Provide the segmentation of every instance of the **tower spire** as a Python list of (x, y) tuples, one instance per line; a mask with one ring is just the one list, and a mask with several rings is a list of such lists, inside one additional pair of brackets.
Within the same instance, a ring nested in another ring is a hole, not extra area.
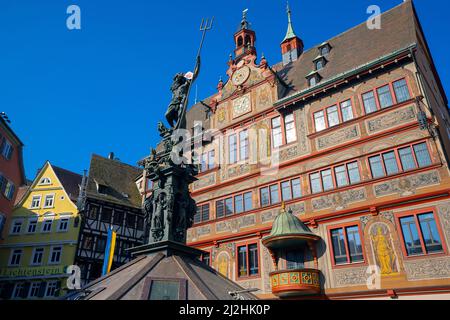
[(289, 4), (289, 2), (287, 2), (287, 10), (288, 22), (288, 26), (285, 38), (284, 37), (283, 41), (291, 39), (297, 37), (294, 31), (292, 24), (291, 16), (291, 12)]

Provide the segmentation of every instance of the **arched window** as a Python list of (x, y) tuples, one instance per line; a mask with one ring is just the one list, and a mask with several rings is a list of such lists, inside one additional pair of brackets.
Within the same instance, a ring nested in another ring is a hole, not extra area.
[(245, 46), (248, 46), (249, 44), (252, 45), (251, 41), (251, 37), (248, 35), (246, 35), (245, 40)]
[(242, 36), (239, 36), (237, 42), (237, 46), (239, 47), (243, 45), (243, 40)]
[(311, 77), (309, 80), (309, 86), (315, 86), (317, 83), (317, 78), (315, 77)]

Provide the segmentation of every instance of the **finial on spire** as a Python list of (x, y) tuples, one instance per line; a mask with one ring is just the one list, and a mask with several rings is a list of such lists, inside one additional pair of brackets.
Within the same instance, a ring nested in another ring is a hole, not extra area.
[(242, 13), (241, 30), (244, 29), (248, 29), (248, 25), (247, 16), (248, 9), (244, 9)]
[(283, 201), (281, 205), (281, 210), (284, 211), (285, 211), (285, 202)]
[(288, 27), (285, 38), (284, 37), (283, 41), (293, 38), (297, 37), (295, 33), (292, 24), (291, 15), (291, 11), (288, 0), (287, 3), (287, 9), (288, 23)]

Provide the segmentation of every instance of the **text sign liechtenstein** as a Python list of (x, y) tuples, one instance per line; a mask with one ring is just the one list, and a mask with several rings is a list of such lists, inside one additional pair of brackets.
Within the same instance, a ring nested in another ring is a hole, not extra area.
[(54, 267), (29, 268), (18, 268), (10, 269), (8, 268), (0, 269), (0, 277), (28, 277), (47, 276), (64, 275), (66, 266), (56, 266)]

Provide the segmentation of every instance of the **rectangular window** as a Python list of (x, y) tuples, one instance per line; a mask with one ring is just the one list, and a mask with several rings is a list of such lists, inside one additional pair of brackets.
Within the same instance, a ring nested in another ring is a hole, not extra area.
[(203, 205), (197, 206), (197, 211), (195, 215), (194, 216), (194, 223), (199, 223), (204, 222), (209, 220), (210, 213), (210, 209), (209, 204), (207, 204)]
[(333, 179), (331, 169), (328, 169), (321, 172), (322, 182), (324, 190), (325, 192), (334, 188)]
[(47, 233), (51, 232), (52, 228), (52, 226), (53, 220), (51, 219), (47, 219), (43, 221), (42, 224), (41, 232), (43, 233)]
[(387, 108), (393, 105), (393, 99), (391, 94), (390, 87), (389, 85), (386, 85), (382, 87), (377, 89), (377, 92), (380, 105), (381, 109)]
[(315, 125), (316, 132), (323, 131), (325, 128), (326, 130), (326, 124), (325, 120), (324, 111), (322, 111), (314, 113), (314, 117)]
[(402, 166), (402, 169), (405, 171), (416, 169), (416, 165), (412, 151), (411, 147), (407, 147), (405, 148), (399, 149), (399, 154)]
[(332, 229), (330, 232), (331, 238), (334, 264), (338, 265), (350, 263), (359, 263), (364, 261), (362, 246), (362, 243), (359, 230), (359, 226), (351, 226)]
[(248, 192), (244, 194), (244, 209), (245, 211), (249, 211), (253, 209), (252, 194), (252, 192)]
[(35, 233), (36, 231), (38, 220), (36, 219), (32, 219), (30, 220), (29, 220), (27, 233)]
[(234, 135), (229, 136), (229, 163), (232, 164), (236, 163), (237, 161), (237, 141), (236, 134), (232, 134)]
[(114, 210), (113, 223), (114, 224), (118, 226), (122, 226), (123, 225), (124, 217), (124, 212), (119, 210)]
[(321, 182), (320, 173), (313, 173), (315, 174), (311, 174), (310, 177), (311, 187), (312, 193), (318, 193), (322, 192), (322, 187)]
[(300, 178), (297, 178), (292, 180), (292, 194), (294, 199), (299, 198), (302, 196), (301, 183)]
[(14, 149), (11, 143), (4, 138), (3, 137), (3, 142), (1, 147), (1, 151), (3, 156), (4, 157), (8, 160), (10, 160), (12, 156)]
[(355, 184), (360, 182), (361, 181), (359, 169), (358, 162), (354, 162), (347, 164), (347, 168), (350, 181), (350, 184)]
[(21, 232), (22, 224), (23, 226), (23, 221), (21, 220), (14, 220), (12, 224), (12, 226), (10, 234), (20, 234)]
[(135, 228), (136, 219), (136, 215), (131, 213), (132, 212), (127, 212), (126, 217), (126, 227), (129, 228)]
[(44, 204), (44, 208), (52, 208), (54, 207), (54, 203), (55, 195), (51, 194), (53, 195), (46, 195), (45, 198)]
[(273, 148), (277, 148), (281, 146), (283, 144), (282, 137), (281, 117), (277, 117), (277, 118), (272, 119), (272, 136)]
[(13, 197), (15, 192), (16, 187), (15, 186), (12, 182), (8, 180), (6, 184), (6, 186), (3, 194), (8, 200), (12, 200)]
[(366, 114), (372, 113), (377, 111), (377, 106), (375, 98), (373, 91), (371, 91), (362, 95), (363, 101), (364, 106)]
[(93, 237), (89, 235), (83, 235), (83, 240), (82, 245), (83, 249), (90, 250), (94, 249), (93, 248)]
[(350, 99), (345, 101), (340, 104), (342, 117), (343, 122), (346, 122), (353, 119), (354, 118), (352, 104)]
[(405, 79), (403, 79), (393, 83), (393, 86), (397, 102), (397, 103), (401, 103), (410, 99), (411, 98), (410, 95), (407, 84)]
[(205, 153), (201, 155), (201, 166), (200, 171), (203, 172), (207, 171), (208, 169), (208, 157), (207, 153)]
[(56, 247), (52, 247), (50, 251), (50, 255), (49, 264), (58, 264), (61, 262), (62, 248), (63, 247), (58, 246)]
[(32, 197), (32, 201), (30, 209), (35, 209), (40, 208), (41, 198), (41, 197), (39, 194), (38, 196), (34, 196)]
[(33, 251), (32, 262), (31, 260), (31, 265), (36, 266), (41, 265), (43, 260), (44, 248), (35, 248)]
[(16, 283), (14, 286), (14, 289), (12, 294), (12, 298), (15, 299), (20, 298), (24, 296), (25, 284), (21, 282), (20, 283)]
[(261, 200), (261, 204), (263, 207), (266, 206), (270, 205), (270, 203), (269, 188), (267, 187), (263, 188), (261, 188), (260, 193)]
[(23, 250), (21, 249), (15, 249), (13, 250), (12, 250), (10, 258), (9, 266), (20, 266), (21, 260), (23, 254)]
[(202, 262), (209, 266), (210, 266), (210, 253), (208, 252), (206, 252), (202, 254)]
[(294, 114), (292, 113), (288, 114), (287, 114), (284, 119), (285, 123), (286, 143), (288, 144), (296, 141), (297, 140), (295, 124), (294, 118)]
[(234, 213), (233, 202), (233, 198), (229, 198), (225, 199), (225, 215), (228, 216), (233, 214)]
[(59, 232), (64, 232), (68, 231), (69, 219), (70, 218), (62, 218), (59, 220), (58, 231)]
[(340, 187), (347, 186), (349, 183), (348, 179), (347, 174), (346, 166), (344, 165), (336, 167), (335, 168), (335, 174), (337, 186)]
[(97, 206), (90, 206), (88, 212), (87, 217), (91, 219), (96, 220), (98, 219), (98, 215), (99, 209)]
[(234, 197), (235, 203), (235, 212), (238, 214), (244, 212), (244, 206), (243, 199), (243, 195), (239, 195)]
[(111, 222), (112, 214), (113, 210), (112, 209), (103, 207), (101, 211), (101, 221), (104, 222), (109, 223)]
[(288, 201), (292, 199), (291, 186), (291, 182), (289, 181), (284, 181), (286, 182), (282, 182), (281, 185), (282, 197), (283, 201)]
[(371, 169), (372, 176), (373, 178), (377, 178), (384, 177), (385, 175), (382, 162), (380, 156), (374, 156), (369, 158), (369, 162)]
[(270, 191), (270, 200), (271, 204), (275, 204), (280, 202), (279, 195), (279, 189), (278, 185), (272, 185), (269, 187)]
[(441, 238), (437, 226), (434, 214), (432, 211), (427, 213), (401, 217), (399, 220), (401, 226), (405, 248), (408, 256), (443, 252), (443, 248)]
[(423, 167), (430, 166), (432, 163), (431, 159), (426, 143), (421, 143), (413, 146), (414, 150), (414, 151), (419, 167)]
[(335, 126), (339, 124), (339, 119), (338, 108), (337, 106), (334, 106), (327, 108), (327, 112), (328, 126), (331, 127)]
[(215, 168), (215, 150), (212, 150), (208, 152), (208, 162), (207, 160), (208, 165), (208, 169), (211, 170)]
[(47, 287), (45, 293), (45, 297), (55, 297), (57, 292), (58, 284), (58, 282), (56, 281), (51, 281), (47, 283)]
[(249, 155), (249, 140), (248, 131), (246, 130), (244, 130), (239, 133), (239, 142), (240, 156), (240, 160), (244, 160), (248, 159)]
[(387, 175), (391, 175), (396, 174), (399, 172), (399, 168), (398, 168), (396, 156), (394, 151), (386, 153), (383, 154), (383, 159)]
[(216, 218), (220, 218), (224, 217), (225, 213), (225, 211), (224, 200), (218, 200), (220, 201), (216, 201)]
[(38, 297), (39, 292), (41, 285), (41, 283), (37, 282), (32, 282), (30, 286), (28, 298), (34, 298)]
[(95, 250), (96, 252), (100, 252), (101, 253), (105, 251), (106, 243), (106, 238), (104, 237), (99, 237), (96, 239), (96, 243)]
[(238, 277), (244, 277), (255, 276), (259, 274), (259, 264), (258, 249), (257, 244), (251, 244), (247, 245), (238, 247)]

